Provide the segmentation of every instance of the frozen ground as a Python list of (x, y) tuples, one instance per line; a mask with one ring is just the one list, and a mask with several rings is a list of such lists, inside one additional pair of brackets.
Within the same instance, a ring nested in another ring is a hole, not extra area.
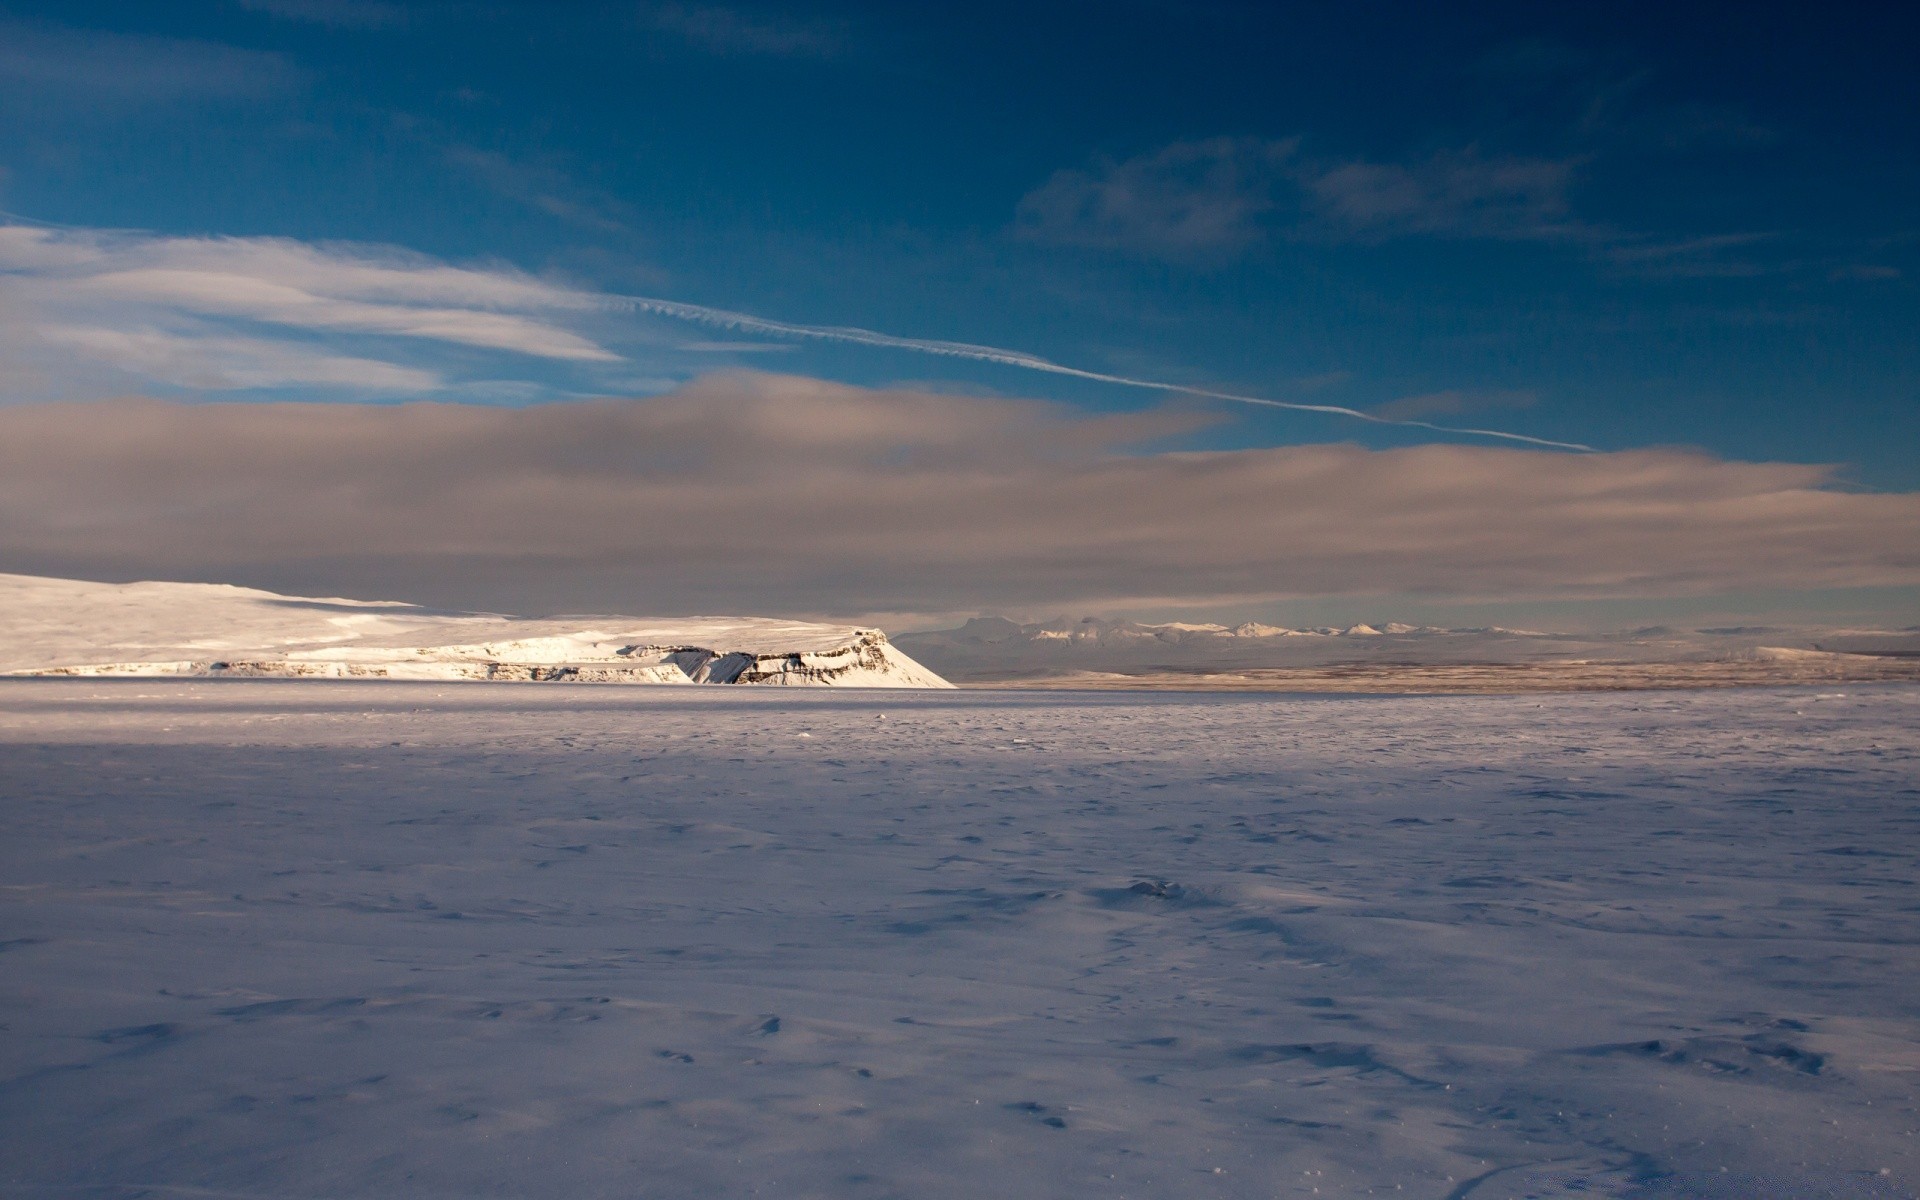
[(434, 684), (79, 679), (0, 681), (0, 1195), (90, 1197), (624, 1197), (1911, 1196), (1920, 1175), (1920, 687), (1427, 698), (484, 687)]

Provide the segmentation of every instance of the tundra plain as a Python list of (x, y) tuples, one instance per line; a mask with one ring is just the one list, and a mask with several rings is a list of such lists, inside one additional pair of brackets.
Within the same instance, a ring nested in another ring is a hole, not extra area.
[(1912, 1196), (1920, 1178), (1920, 689), (1910, 685), (1504, 696), (1327, 696), (571, 686), (147, 678), (0, 680), (0, 1192), (22, 1196), (1130, 1196)]

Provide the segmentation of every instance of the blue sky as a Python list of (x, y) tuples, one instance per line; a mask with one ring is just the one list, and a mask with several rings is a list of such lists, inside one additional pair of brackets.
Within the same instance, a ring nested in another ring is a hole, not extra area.
[[(1281, 5), (1241, 3), (806, 5), (219, 0), (165, 5), (0, 2), (0, 203), (16, 224), (3, 302), (24, 334), (0, 342), (15, 362), (7, 401), (117, 395), (389, 401), (426, 397), (494, 404), (664, 392), (717, 369), (744, 368), (857, 384), (1058, 400), (1085, 414), (1150, 409), (1166, 394), (986, 362), (674, 320), (621, 305), (616, 296), (658, 297), (790, 322), (1001, 347), (1105, 374), (1624, 451), (1678, 445), (1721, 460), (1837, 464), (1834, 483), (1896, 493), (1920, 488), (1920, 87), (1907, 61), (1915, 19), (1892, 5)], [(1493, 443), (1352, 417), (1230, 404), (1171, 443), (1190, 448)], [(205, 294), (207, 272), (301, 292)]]

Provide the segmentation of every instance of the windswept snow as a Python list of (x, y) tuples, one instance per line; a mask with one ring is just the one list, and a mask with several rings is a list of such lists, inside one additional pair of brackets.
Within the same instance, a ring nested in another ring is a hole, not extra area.
[(94, 676), (184, 675), (640, 683), (733, 683), (808, 686), (942, 688), (952, 686), (893, 646), (879, 630), (765, 619), (696, 617), (663, 622), (617, 617), (541, 620), (486, 614), (439, 612), (401, 603), (297, 597), (226, 585), (149, 582), (120, 585), (0, 574), (0, 673)]
[(534, 688), (216, 680), (13, 679), (0, 687), (0, 1191), (24, 1197), (600, 1197), (1041, 1198), (1624, 1197), (1757, 1200), (1912, 1197), (1920, 1176), (1920, 688), (1421, 698)]

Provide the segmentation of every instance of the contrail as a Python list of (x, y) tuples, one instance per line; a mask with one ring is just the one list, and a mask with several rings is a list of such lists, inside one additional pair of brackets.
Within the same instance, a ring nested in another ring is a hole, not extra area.
[(1344, 416), (1375, 424), (1406, 427), (1458, 435), (1479, 436), (1586, 453), (1599, 452), (1591, 446), (1490, 429), (1447, 426), (1418, 420), (1394, 419), (1343, 406), (1300, 403), (1083, 370), (1019, 351), (965, 343), (901, 337), (859, 328), (794, 324), (710, 307), (639, 296), (611, 296), (610, 302), (629, 311), (647, 312), (724, 329), (893, 349), (978, 361), (1124, 386), (1296, 411)]

